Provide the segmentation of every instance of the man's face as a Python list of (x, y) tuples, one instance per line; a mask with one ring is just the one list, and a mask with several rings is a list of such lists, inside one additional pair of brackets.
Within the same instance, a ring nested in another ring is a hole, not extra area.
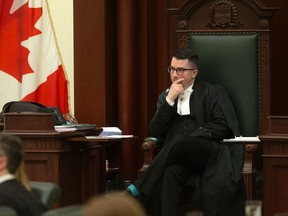
[(184, 70), (182, 74), (179, 74), (175, 71), (171, 72), (170, 75), (171, 81), (173, 82), (179, 79), (180, 78), (184, 78), (184, 80), (182, 83), (182, 84), (184, 88), (185, 89), (193, 83), (198, 73), (198, 71), (194, 65), (187, 60), (189, 59), (178, 59), (174, 57), (173, 57), (171, 61), (171, 66), (176, 69), (177, 68), (192, 69), (194, 70)]

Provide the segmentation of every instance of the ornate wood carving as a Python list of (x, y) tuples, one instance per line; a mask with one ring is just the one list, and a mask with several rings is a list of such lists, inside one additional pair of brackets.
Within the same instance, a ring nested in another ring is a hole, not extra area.
[(268, 106), (270, 98), (268, 97), (269, 93), (269, 81), (270, 77), (269, 72), (269, 32), (264, 31), (266, 32), (262, 32), (259, 34), (258, 43), (258, 55), (259, 53), (258, 60), (258, 82), (260, 94), (259, 107), (260, 118), (259, 121), (259, 126), (260, 134), (267, 133), (268, 129), (268, 121), (267, 116), (269, 116), (270, 111), (270, 107)]
[(261, 28), (265, 29), (269, 28), (269, 24), (270, 24), (269, 20), (265, 19), (261, 19), (263, 20), (260, 20), (259, 25)]
[(259, 145), (258, 143), (254, 143), (252, 144), (246, 144), (245, 143), (244, 148), (246, 152), (251, 154), (256, 152), (256, 150), (257, 152), (259, 148), (258, 144)]
[(184, 32), (183, 33), (179, 33), (178, 36), (178, 47), (181, 48), (187, 48), (188, 46), (189, 41), (188, 40), (188, 34)]
[(178, 25), (179, 29), (186, 29), (188, 25), (188, 24), (186, 20), (182, 20), (178, 22)]
[(238, 10), (236, 6), (230, 1), (226, 0), (217, 0), (211, 5), (210, 9), (210, 13), (211, 23), (207, 23), (206, 26), (208, 26), (213, 29), (218, 28), (226, 29), (227, 28), (237, 28), (242, 25), (238, 20)]
[[(214, 29), (237, 29), (244, 26), (248, 29), (269, 29), (270, 25), (269, 20), (278, 8), (272, 7), (265, 7), (256, 0), (244, 0), (240, 1), (234, 0), (217, 0), (213, 1), (203, 0), (191, 0), (181, 1), (171, 0), (167, 0), (167, 10), (175, 17), (180, 20), (178, 24), (178, 29), (183, 29), (183, 21), (187, 21), (187, 26), (185, 26), (185, 29), (191, 29), (192, 25), (194, 26), (191, 16), (195, 22), (196, 20), (197, 26), (203, 25), (203, 28)], [(201, 15), (197, 14), (199, 8), (205, 8)], [(249, 12), (249, 16), (246, 16), (247, 12)], [(197, 30), (200, 27), (196, 27)], [(205, 12), (207, 12), (206, 16)], [(249, 21), (253, 20), (253, 22)]]
[(57, 152), (70, 151), (74, 149), (74, 148), (79, 150), (79, 148), (83, 148), (83, 146), (77, 146), (70, 145), (63, 139), (59, 138), (55, 139), (51, 138), (48, 138), (44, 136), (42, 138), (36, 137), (32, 137), (26, 138), (28, 137), (22, 138), (24, 144), (24, 148), (25, 152), (40, 152), (38, 151), (45, 152)]

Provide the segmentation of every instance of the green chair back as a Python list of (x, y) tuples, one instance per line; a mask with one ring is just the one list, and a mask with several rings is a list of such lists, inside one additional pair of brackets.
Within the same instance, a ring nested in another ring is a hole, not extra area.
[(259, 133), (259, 106), (258, 101), (259, 97), (258, 86), (258, 34), (255, 32), (244, 33), (226, 32), (201, 33), (188, 32), (188, 46), (193, 49), (199, 54), (200, 60), (200, 67), (198, 76), (210, 82), (222, 85), (227, 91), (233, 103), (239, 122), (242, 137), (243, 136), (257, 136)]

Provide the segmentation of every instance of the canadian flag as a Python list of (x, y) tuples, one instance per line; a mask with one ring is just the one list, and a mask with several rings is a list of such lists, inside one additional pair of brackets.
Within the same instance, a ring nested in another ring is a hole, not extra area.
[(58, 106), (63, 113), (69, 113), (68, 92), (68, 85), (64, 70), (61, 61), (48, 9), (46, 0), (0, 0), (0, 96), (0, 109), (6, 103), (10, 101), (31, 101), (38, 102), (46, 106)]

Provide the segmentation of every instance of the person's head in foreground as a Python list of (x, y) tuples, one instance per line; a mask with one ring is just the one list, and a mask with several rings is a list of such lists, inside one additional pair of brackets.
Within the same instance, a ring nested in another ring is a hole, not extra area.
[(17, 137), (1, 133), (0, 136), (0, 176), (8, 174), (15, 174), (21, 163), (23, 159), (24, 155), (24, 153), (21, 140)]
[(85, 205), (84, 210), (84, 216), (147, 216), (143, 208), (139, 202), (134, 198), (132, 196), (126, 195), (122, 195), (124, 194), (119, 192), (115, 192), (108, 195), (102, 195), (94, 197)]

